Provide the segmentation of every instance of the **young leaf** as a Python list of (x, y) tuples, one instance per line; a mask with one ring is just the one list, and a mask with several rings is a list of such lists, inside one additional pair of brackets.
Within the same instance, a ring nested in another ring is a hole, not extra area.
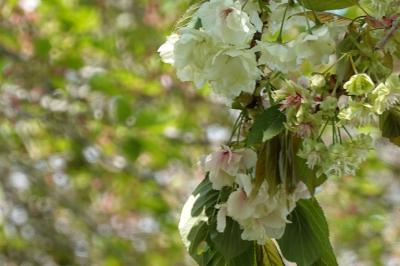
[(297, 204), (297, 206), (290, 216), (291, 223), (287, 225), (284, 235), (278, 242), (284, 257), (290, 261), (296, 262), (298, 266), (324, 265), (323, 263), (330, 266), (337, 266), (336, 257), (335, 259), (329, 239), (329, 232), (327, 223), (324, 216), (323, 212), (318, 203), (315, 199), (311, 199), (307, 200), (300, 200)]
[(253, 125), (250, 130), (249, 135), (247, 139), (247, 145), (249, 146), (261, 143), (261, 142), (266, 141), (271, 139), (280, 133), (284, 128), (284, 123), (286, 118), (284, 114), (279, 110), (279, 106), (274, 106), (267, 109), (262, 113), (257, 116)]
[(250, 248), (252, 242), (248, 241), (242, 240), (241, 235), (242, 231), (240, 228), (239, 224), (235, 221), (228, 217), (227, 218), (225, 231), (222, 233), (215, 231), (211, 232), (211, 239), (217, 251), (222, 254), (224, 258), (228, 261), (240, 255)]
[(308, 9), (315, 11), (320, 11), (333, 10), (346, 8), (357, 4), (359, 0), (327, 0), (323, 1), (319, 0), (301, 0), (300, 3), (302, 5)]
[[(173, 31), (176, 31), (182, 28), (187, 26), (192, 20), (194, 15), (195, 15), (199, 8), (200, 8), (201, 4), (205, 2), (205, 0), (195, 0), (197, 1), (192, 1), (190, 6), (183, 15), (178, 21), (175, 26), (175, 30)], [(195, 24), (197, 24), (199, 23), (197, 19)], [(194, 25), (195, 27), (199, 25)]]
[(400, 146), (400, 108), (399, 106), (391, 109), (382, 114), (380, 118), (380, 127), (382, 132), (382, 136), (388, 138), (395, 144), (399, 146)]
[(277, 190), (278, 186), (281, 182), (278, 164), (279, 164), (280, 144), (280, 139), (278, 135), (272, 139), (268, 141), (263, 144), (261, 149), (258, 154), (258, 158), (256, 164), (256, 168), (254, 188), (252, 193), (252, 197), (256, 196), (262, 183), (267, 180), (269, 187), (269, 193), (274, 194)]
[(263, 266), (284, 266), (284, 263), (275, 244), (273, 240), (269, 240), (262, 248), (263, 252)]

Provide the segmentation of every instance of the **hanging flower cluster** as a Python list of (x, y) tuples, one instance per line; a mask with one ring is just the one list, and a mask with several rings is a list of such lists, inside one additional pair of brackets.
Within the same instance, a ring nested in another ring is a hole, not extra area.
[[(179, 227), (184, 241), (194, 259), (201, 265), (245, 265), (283, 265), (282, 256), (301, 265), (338, 265), (330, 244), (325, 218), (314, 196), (315, 190), (328, 179), (354, 175), (373, 147), (378, 130), (396, 144), (400, 144), (400, 79), (399, 75), (400, 55), (400, 3), (396, 1), (361, 0), (357, 1), (230, 0), (201, 1), (193, 6), (189, 16), (158, 50), (163, 61), (174, 66), (180, 80), (193, 82), (198, 89), (208, 83), (214, 93), (226, 98), (233, 109), (241, 110), (228, 144), (205, 158), (203, 165), (207, 175), (184, 206)], [(352, 7), (365, 15), (352, 19), (324, 11)]]

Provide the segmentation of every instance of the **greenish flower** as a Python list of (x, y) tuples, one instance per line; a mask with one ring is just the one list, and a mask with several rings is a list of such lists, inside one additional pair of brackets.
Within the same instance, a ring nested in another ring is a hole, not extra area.
[(347, 141), (342, 144), (337, 143), (330, 146), (327, 153), (322, 162), (322, 167), (323, 171), (328, 177), (333, 176), (342, 177), (348, 175), (352, 176), (355, 175), (361, 164), (367, 159), (369, 152), (373, 147), (373, 139), (368, 135), (362, 134), (357, 136), (351, 140)]
[(348, 93), (348, 94), (357, 96), (369, 93), (375, 88), (375, 85), (371, 78), (366, 74), (356, 74), (351, 77), (350, 80), (345, 83), (343, 87)]
[(313, 139), (304, 139), (302, 149), (298, 152), (298, 156), (306, 160), (307, 164), (310, 169), (314, 169), (315, 167), (320, 166), (323, 160), (322, 159), (327, 152), (327, 148), (323, 142), (317, 141)]
[(349, 98), (348, 106), (344, 108), (339, 112), (338, 117), (341, 124), (351, 123), (357, 126), (361, 126), (375, 123), (377, 120), (377, 116), (373, 109), (372, 105), (363, 101), (355, 101)]
[(389, 109), (399, 103), (400, 103), (400, 80), (399, 75), (393, 74), (383, 83), (379, 84), (376, 88), (372, 93), (370, 97), (372, 99), (374, 111), (378, 114), (382, 114), (385, 111)]

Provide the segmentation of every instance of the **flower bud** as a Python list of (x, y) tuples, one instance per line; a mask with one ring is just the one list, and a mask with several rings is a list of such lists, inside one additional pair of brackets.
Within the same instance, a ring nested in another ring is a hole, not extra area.
[(326, 85), (326, 81), (324, 76), (320, 74), (315, 74), (317, 75), (313, 75), (310, 80), (311, 86), (312, 89), (316, 89), (324, 87)]

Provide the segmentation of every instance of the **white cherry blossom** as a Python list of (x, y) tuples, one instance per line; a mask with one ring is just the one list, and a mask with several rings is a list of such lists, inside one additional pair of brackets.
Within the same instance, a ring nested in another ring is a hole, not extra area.
[(197, 15), (201, 20), (204, 31), (210, 34), (217, 39), (227, 44), (238, 45), (248, 44), (256, 31), (255, 27), (250, 23), (250, 19), (247, 13), (242, 10), (242, 5), (239, 1), (227, 0), (213, 0), (204, 3), (199, 9)]
[(258, 68), (255, 54), (252, 50), (233, 48), (227, 48), (218, 52), (214, 57), (211, 64), (210, 73), (209, 77), (211, 85), (216, 93), (224, 96), (228, 98), (233, 98), (239, 95), (241, 91), (251, 93), (255, 90), (256, 81), (260, 78), (262, 73), (260, 69)]

